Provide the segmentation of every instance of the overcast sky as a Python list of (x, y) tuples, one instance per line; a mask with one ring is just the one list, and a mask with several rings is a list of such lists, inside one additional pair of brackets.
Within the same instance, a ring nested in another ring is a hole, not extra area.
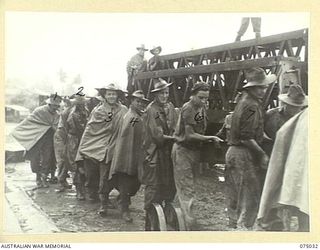
[[(125, 69), (128, 59), (137, 52), (135, 47), (143, 42), (149, 49), (154, 45), (161, 45), (163, 49), (162, 54), (167, 54), (217, 45), (233, 42), (240, 25), (241, 17), (249, 15), (245, 13), (237, 14), (217, 14), (213, 13), (199, 14), (123, 14), (87, 13), (61, 13), (7, 12), (5, 22), (5, 44), (6, 52), (5, 64), (6, 79), (19, 78), (27, 82), (39, 82), (43, 79), (48, 79), (55, 86), (59, 86), (58, 72), (61, 68), (68, 73), (67, 81), (71, 81), (77, 74), (81, 75), (85, 92), (92, 93), (92, 89), (111, 82), (116, 82), (125, 90), (127, 77)], [(266, 36), (309, 27), (309, 15), (305, 13), (276, 13), (272, 14), (258, 13), (251, 13), (250, 16), (262, 16), (262, 36)], [(243, 40), (254, 38), (251, 23)], [(150, 58), (148, 51), (145, 58)]]

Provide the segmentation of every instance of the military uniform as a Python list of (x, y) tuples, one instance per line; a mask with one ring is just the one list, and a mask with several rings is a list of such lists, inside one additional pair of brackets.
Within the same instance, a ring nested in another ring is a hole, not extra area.
[[(136, 54), (128, 61), (126, 71), (127, 69), (128, 80), (128, 84), (127, 89), (129, 93), (132, 93), (134, 90), (134, 82), (133, 84), (134, 76), (140, 71), (146, 70), (147, 64), (146, 60), (144, 60), (144, 56), (139, 55), (141, 54)], [(134, 66), (136, 66), (136, 68), (131, 68)]]
[(152, 203), (158, 203), (160, 204), (164, 201), (173, 201), (176, 191), (173, 174), (173, 170), (171, 156), (172, 142), (165, 140), (163, 136), (165, 135), (172, 136), (176, 123), (176, 112), (173, 105), (170, 103), (163, 105), (160, 104), (156, 101), (151, 102), (146, 109), (146, 115), (144, 121), (145, 128), (144, 129), (144, 136), (143, 147), (145, 155), (143, 164), (142, 183), (146, 185), (145, 190), (145, 203), (144, 207), (146, 210), (150, 207)]
[(263, 112), (261, 104), (259, 100), (254, 98), (249, 93), (244, 93), (242, 98), (237, 105), (232, 117), (229, 145), (230, 145), (226, 155), (226, 182), (227, 194), (229, 199), (228, 212), (229, 220), (233, 222), (237, 222), (238, 226), (247, 228), (253, 226), (255, 221), (259, 205), (261, 190), (261, 184), (259, 176), (260, 167), (258, 161), (257, 156), (252, 153), (250, 149), (243, 145), (241, 141), (254, 139), (260, 146), (263, 140), (263, 131), (264, 127)]
[(66, 158), (66, 154), (67, 132), (67, 119), (70, 113), (72, 107), (68, 107), (61, 113), (57, 130), (54, 136), (54, 147), (58, 170), (58, 181), (61, 185), (66, 184), (66, 182), (67, 174), (70, 169), (69, 163)]
[(200, 155), (202, 143), (200, 142), (189, 141), (186, 137), (186, 133), (185, 129), (187, 125), (191, 126), (193, 128), (194, 132), (203, 135), (205, 134), (207, 123), (207, 116), (204, 108), (196, 109), (196, 108), (191, 100), (183, 105), (178, 121), (177, 127), (174, 135), (176, 142), (173, 147), (172, 152), (172, 157), (174, 168), (174, 175), (178, 198), (186, 220), (187, 228), (189, 230), (195, 229), (196, 221), (196, 215), (197, 203), (195, 197), (196, 196), (194, 188), (194, 178), (193, 171), (199, 167), (200, 159)]
[(107, 195), (112, 188), (108, 186), (108, 180), (111, 162), (113, 156), (115, 141), (123, 115), (127, 112), (127, 108), (121, 104), (117, 104), (113, 107), (106, 102), (104, 102), (95, 108), (92, 112), (89, 119), (80, 142), (76, 159), (76, 161), (84, 160), (84, 164), (86, 175), (86, 185), (88, 188), (90, 199), (97, 199), (98, 190), (101, 195)]
[(273, 146), (276, 136), (277, 131), (281, 128), (284, 123), (289, 120), (292, 116), (285, 113), (284, 109), (280, 107), (276, 107), (278, 108), (271, 109), (266, 112), (264, 126), (264, 130), (267, 136), (271, 138), (273, 142), (265, 142), (263, 146), (264, 149), (266, 153), (270, 156), (272, 151)]
[[(87, 121), (88, 116), (88, 112), (85, 108), (81, 109), (75, 105), (71, 110), (67, 120), (67, 141), (66, 156), (70, 169), (68, 169), (72, 172), (73, 178), (73, 183), (76, 187), (77, 193), (77, 198), (81, 199), (80, 196), (84, 196), (84, 191), (85, 179), (84, 172), (81, 173), (78, 165), (75, 160), (80, 141), (84, 131)], [(79, 163), (80, 165), (84, 163)]]
[(129, 212), (130, 197), (135, 195), (140, 187), (140, 183), (138, 179), (138, 173), (142, 166), (142, 145), (143, 135), (142, 112), (132, 106), (124, 116), (117, 140), (114, 157), (112, 161), (110, 173), (110, 179), (115, 178), (117, 183), (117, 187), (120, 193), (119, 202), (122, 214), (125, 212)]
[(48, 105), (44, 105), (37, 108), (23, 121), (16, 127), (12, 133), (12, 136), (27, 150), (26, 158), (30, 160), (32, 172), (37, 174), (37, 186), (48, 186), (46, 178), (51, 171), (55, 169), (54, 140), (54, 136), (59, 120), (59, 114), (55, 111), (51, 111), (49, 104), (59, 105), (61, 99), (60, 97), (55, 100), (51, 98), (46, 101)]

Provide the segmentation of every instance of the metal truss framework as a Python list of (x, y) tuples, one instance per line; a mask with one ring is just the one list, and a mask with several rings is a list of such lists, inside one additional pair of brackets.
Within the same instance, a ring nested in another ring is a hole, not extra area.
[[(188, 100), (192, 86), (195, 82), (200, 80), (205, 81), (210, 84), (211, 88), (210, 95), (210, 109), (228, 110), (228, 105), (229, 101), (233, 100), (237, 93), (245, 83), (244, 70), (254, 67), (261, 67), (265, 70), (267, 74), (273, 73), (279, 75), (285, 70), (292, 69), (298, 69), (301, 74), (301, 78), (307, 86), (308, 41), (308, 30), (304, 29), (291, 32), (255, 39), (184, 52), (161, 56), (161, 60), (165, 61), (166, 69), (156, 71), (140, 72), (135, 76), (135, 88), (143, 90), (149, 98), (153, 85), (155, 79), (162, 78), (174, 82), (170, 97), (174, 104), (179, 107)], [(265, 106), (274, 106), (277, 93), (277, 82), (269, 87), (265, 100)]]

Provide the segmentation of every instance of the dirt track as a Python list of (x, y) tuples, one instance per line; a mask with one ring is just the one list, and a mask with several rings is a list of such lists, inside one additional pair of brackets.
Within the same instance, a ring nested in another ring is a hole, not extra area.
[[(34, 180), (35, 176), (31, 173), (28, 163), (20, 163), (16, 164), (6, 164), (6, 180), (7, 192), (12, 191), (9, 187), (18, 186), (30, 197), (30, 201), (35, 203), (38, 208), (42, 210), (61, 232), (96, 232), (119, 231), (144, 231), (143, 189), (143, 186), (138, 193), (133, 199), (130, 207), (133, 219), (133, 223), (126, 223), (121, 220), (118, 209), (108, 209), (109, 215), (103, 219), (96, 213), (99, 207), (99, 203), (92, 204), (87, 201), (77, 201), (75, 197), (75, 192), (74, 188), (64, 193), (56, 193), (57, 184), (53, 184), (48, 188), (36, 189)], [(198, 213), (201, 230), (220, 231), (228, 230), (225, 209), (225, 198), (223, 194), (223, 189), (224, 183), (218, 181), (218, 177), (216, 173), (213, 169), (207, 169), (203, 174), (196, 179), (196, 186), (197, 198), (201, 209)], [(116, 192), (111, 197), (115, 203)], [(23, 214), (27, 217), (29, 215)]]

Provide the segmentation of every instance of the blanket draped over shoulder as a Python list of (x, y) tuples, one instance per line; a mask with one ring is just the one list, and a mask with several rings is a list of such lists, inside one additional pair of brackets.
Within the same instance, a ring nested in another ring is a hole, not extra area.
[(77, 161), (83, 160), (84, 157), (91, 158), (100, 161), (106, 160), (106, 163), (112, 159), (112, 153), (115, 141), (121, 120), (123, 116), (128, 110), (123, 104), (117, 104), (114, 108), (105, 102), (93, 109), (80, 142), (76, 160)]
[(133, 176), (138, 176), (138, 171), (142, 164), (142, 160), (143, 155), (142, 146), (143, 134), (142, 130), (143, 128), (141, 115), (135, 110), (131, 107), (124, 117), (119, 132), (114, 152), (114, 156), (112, 161), (110, 174), (109, 179), (114, 174), (118, 173), (118, 172), (127, 174)]
[(48, 105), (44, 105), (37, 108), (24, 120), (14, 129), (11, 135), (28, 151), (35, 145), (50, 128), (56, 129), (59, 121), (59, 113), (50, 113)]
[(271, 209), (279, 207), (283, 205), (294, 206), (304, 213), (309, 214), (308, 176), (308, 110), (306, 109), (289, 120), (283, 125), (276, 135), (276, 139), (270, 160), (260, 204), (258, 219), (268, 216)]

